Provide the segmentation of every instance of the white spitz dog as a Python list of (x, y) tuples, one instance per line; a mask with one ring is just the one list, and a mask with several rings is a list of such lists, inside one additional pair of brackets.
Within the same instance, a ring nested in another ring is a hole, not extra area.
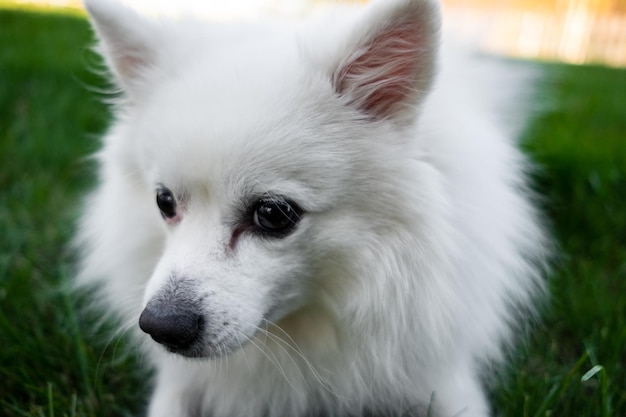
[(515, 147), (513, 130), (505, 128), (497, 116), (503, 94), (517, 85), (504, 67), (483, 65), (458, 53), (439, 52), (440, 8), (433, 0), (378, 0), (368, 6), (322, 14), (299, 22), (215, 23), (151, 20), (114, 3), (90, 0), (86, 4), (99, 39), (99, 49), (124, 97), (115, 105), (115, 120), (98, 155), (100, 182), (87, 204), (78, 240), (84, 255), (78, 284), (96, 285), (106, 306), (136, 330), (135, 335), (156, 367), (156, 387), (148, 410), (149, 417), (360, 416), (488, 416), (489, 408), (481, 382), (486, 364), (497, 361), (541, 286), (541, 268), (546, 242), (524, 180), (525, 160)]

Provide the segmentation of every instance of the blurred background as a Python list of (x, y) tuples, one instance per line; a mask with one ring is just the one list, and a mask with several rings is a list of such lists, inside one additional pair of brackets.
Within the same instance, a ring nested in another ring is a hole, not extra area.
[[(479, 37), (485, 48), (490, 51), (523, 58), (561, 61), (575, 64), (596, 63), (614, 66), (626, 66), (626, 0), (442, 0), (448, 26), (454, 26), (457, 32)], [(215, 18), (249, 17), (261, 12), (270, 12), (295, 15), (304, 13), (309, 9), (333, 2), (333, 0), (175, 0), (122, 0), (123, 2), (146, 12), (156, 14), (181, 15), (189, 13)], [(49, 7), (74, 8), (81, 9), (80, 0), (18, 0), (17, 3), (42, 5)], [(345, 3), (365, 3), (366, 0), (344, 0)]]

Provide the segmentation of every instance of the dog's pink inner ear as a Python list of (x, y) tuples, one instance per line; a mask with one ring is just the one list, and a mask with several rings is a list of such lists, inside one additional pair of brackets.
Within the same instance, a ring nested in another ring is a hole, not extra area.
[(158, 50), (164, 46), (159, 32), (153, 22), (141, 16), (136, 12), (118, 3), (98, 0), (87, 0), (85, 3), (99, 39), (97, 50), (102, 55), (113, 74), (117, 83), (129, 96), (138, 93), (137, 89), (146, 70), (155, 64)]
[(431, 48), (432, 40), (427, 31), (414, 16), (409, 15), (389, 25), (368, 39), (343, 61), (339, 68), (333, 75), (333, 82), (335, 89), (339, 94), (348, 98), (350, 104), (375, 119), (392, 118), (400, 111), (415, 103), (420, 95), (420, 89), (426, 88), (431, 76), (433, 59)]
[(151, 57), (146, 52), (134, 50), (132, 48), (121, 45), (118, 50), (114, 52), (115, 56), (113, 58), (115, 69), (119, 77), (126, 81), (137, 79), (142, 74), (140, 73), (152, 63)]
[(102, 39), (98, 48), (115, 78), (116, 83), (128, 94), (134, 94), (145, 70), (151, 66), (153, 62), (153, 58), (149, 51), (143, 51), (116, 39)]

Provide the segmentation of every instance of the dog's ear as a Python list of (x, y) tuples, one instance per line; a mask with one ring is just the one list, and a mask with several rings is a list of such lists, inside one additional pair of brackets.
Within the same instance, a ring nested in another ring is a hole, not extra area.
[(120, 4), (115, 0), (85, 0), (85, 5), (98, 38), (97, 51), (101, 54), (114, 77), (116, 82), (126, 94), (132, 95), (136, 93), (143, 81), (143, 76), (156, 64), (160, 30), (156, 30), (156, 23), (141, 16), (133, 10)]
[(402, 121), (411, 121), (415, 116), (415, 108), (429, 89), (433, 76), (439, 40), (440, 20), (438, 4), (432, 0), (382, 0), (371, 5), (352, 31), (346, 49), (332, 74), (333, 85), (337, 93), (347, 99), (350, 105), (357, 108), (373, 119), (392, 119)]

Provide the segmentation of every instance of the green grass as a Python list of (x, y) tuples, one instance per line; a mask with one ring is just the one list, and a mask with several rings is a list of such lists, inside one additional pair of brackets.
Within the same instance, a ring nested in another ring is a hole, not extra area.
[(145, 390), (136, 378), (133, 362), (113, 343), (105, 349), (110, 337), (89, 331), (88, 317), (77, 313), (78, 305), (62, 290), (72, 272), (72, 263), (66, 247), (72, 233), (72, 223), (79, 206), (79, 194), (92, 180), (91, 170), (83, 158), (95, 149), (96, 141), (89, 139), (90, 134), (102, 131), (108, 118), (106, 109), (87, 88), (101, 86), (101, 82), (87, 70), (93, 60), (87, 48), (91, 35), (84, 18), (51, 14), (0, 10), (0, 369), (0, 416), (119, 416), (138, 409), (138, 398)]
[[(67, 247), (81, 195), (93, 180), (90, 166), (83, 158), (97, 148), (93, 137), (105, 128), (109, 113), (89, 87), (101, 88), (103, 83), (88, 70), (95, 60), (86, 48), (91, 38), (86, 20), (76, 15), (49, 14), (4, 9), (0, 6), (0, 416), (108, 416), (141, 415), (148, 389), (137, 371), (137, 357), (125, 353), (124, 342), (111, 338), (105, 329), (92, 330), (94, 318), (79, 312), (82, 302), (68, 296), (64, 289), (74, 267)], [(526, 148), (542, 166), (535, 178), (563, 252), (551, 278), (552, 302), (541, 325), (530, 335), (529, 342), (514, 358), (510, 369), (493, 384), (493, 400), (503, 416), (626, 416), (626, 93), (626, 70), (545, 64), (547, 76), (539, 94), (551, 102), (549, 109), (538, 114), (526, 133)]]
[[(539, 94), (550, 101), (550, 109), (536, 117), (526, 133), (527, 149), (542, 166), (535, 178), (541, 193), (546, 196), (545, 205), (563, 253), (550, 280), (552, 303), (540, 328), (533, 334), (530, 345), (511, 373), (509, 385), (498, 392), (497, 399), (505, 415), (552, 416), (626, 416), (626, 94), (626, 70), (552, 65), (545, 67), (548, 75)], [(595, 366), (601, 366), (602, 371), (582, 382), (583, 374)]]

